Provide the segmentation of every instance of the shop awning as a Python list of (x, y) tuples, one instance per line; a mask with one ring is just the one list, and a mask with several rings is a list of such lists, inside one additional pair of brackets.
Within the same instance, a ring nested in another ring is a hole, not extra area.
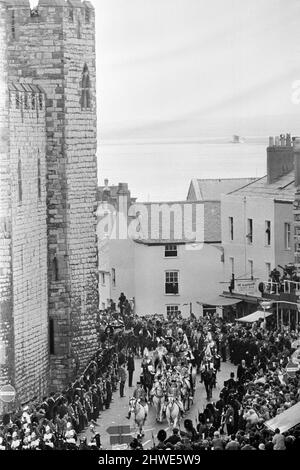
[(241, 302), (242, 302), (242, 300), (234, 298), (228, 298), (220, 296), (216, 296), (216, 297), (203, 300), (202, 300), (198, 302), (204, 305), (217, 306), (228, 306), (235, 305)]
[(267, 312), (266, 310), (265, 314), (263, 311), (256, 311), (254, 312), (241, 318), (236, 319), (236, 321), (241, 322), (253, 323), (253, 322), (257, 321), (262, 318), (267, 317), (273, 314), (273, 312)]
[(279, 428), (281, 433), (283, 433), (296, 426), (300, 423), (300, 401), (294, 405), (270, 420), (264, 423), (268, 428), (273, 431), (277, 428)]

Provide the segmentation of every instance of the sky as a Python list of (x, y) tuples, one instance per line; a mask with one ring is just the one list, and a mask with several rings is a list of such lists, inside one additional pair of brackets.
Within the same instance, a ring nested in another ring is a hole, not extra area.
[(230, 119), (257, 119), (257, 131), (264, 116), (298, 116), (300, 105), (292, 102), (293, 83), (300, 78), (300, 0), (175, 0), (95, 0), (94, 4), (96, 11), (96, 29), (98, 120), (102, 135), (110, 137), (125, 129), (124, 136), (128, 130), (136, 128), (145, 129), (157, 126), (171, 126), (180, 123), (188, 123), (197, 127), (197, 122)]
[[(96, 19), (98, 146), (98, 179), (102, 185), (104, 178), (109, 178), (110, 184), (128, 183), (133, 195), (141, 200), (168, 200), (185, 199), (191, 178), (239, 177), (260, 176), (265, 175), (267, 137), (289, 132), (293, 135), (300, 135), (300, 0), (91, 0), (95, 7)], [(237, 147), (229, 142), (233, 134), (244, 136), (247, 144)]]

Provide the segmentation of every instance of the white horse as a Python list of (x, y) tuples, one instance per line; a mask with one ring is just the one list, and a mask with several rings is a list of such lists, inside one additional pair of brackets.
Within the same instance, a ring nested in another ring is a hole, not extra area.
[(194, 391), (196, 386), (197, 370), (197, 366), (192, 366), (191, 371), (191, 379), (192, 381), (193, 389)]
[(180, 389), (182, 402), (183, 404), (184, 411), (188, 411), (190, 407), (190, 403), (193, 399), (191, 395), (191, 387), (190, 382), (187, 378), (183, 378)]
[(145, 423), (148, 413), (148, 406), (147, 404), (143, 405), (139, 402), (139, 400), (133, 397), (129, 400), (129, 408), (130, 412), (134, 415), (134, 419), (135, 423), (139, 430), (140, 436), (144, 436), (143, 430), (143, 426)]
[(175, 427), (179, 427), (180, 415), (180, 410), (179, 405), (178, 405), (173, 397), (169, 397), (169, 402), (166, 407), (166, 416), (169, 426), (170, 427), (174, 428)]
[(163, 415), (165, 399), (165, 390), (163, 385), (161, 381), (159, 381), (158, 384), (155, 384), (150, 392), (151, 394), (156, 411), (156, 421), (160, 423), (163, 421)]

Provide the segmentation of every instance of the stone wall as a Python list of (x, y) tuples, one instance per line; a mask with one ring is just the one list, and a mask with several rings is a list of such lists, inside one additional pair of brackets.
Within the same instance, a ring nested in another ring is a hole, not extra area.
[[(0, 1), (0, 387), (9, 383), (14, 385), (14, 379), (13, 375), (14, 365), (13, 330), (12, 303), (11, 274), (11, 210), (10, 189), (8, 123), (8, 98), (7, 75), (7, 53), (6, 22), (5, 7)], [(8, 408), (0, 399), (0, 414)]]
[[(45, 101), (43, 93), (35, 87), (29, 92), (17, 91), (13, 84), (10, 85), (9, 141), (10, 155), (12, 234), (12, 273), (14, 330), (15, 384), (17, 401), (23, 403), (36, 397), (42, 398), (48, 390), (49, 365), (48, 342), (48, 294), (47, 271), (47, 237), (46, 214), (46, 166)], [(17, 88), (22, 89), (22, 85), (16, 84)]]
[[(72, 349), (77, 358), (80, 368), (86, 363), (91, 353), (97, 346), (95, 331), (95, 320), (99, 302), (98, 297), (98, 283), (96, 225), (97, 166), (96, 151), (97, 137), (96, 108), (96, 101), (95, 34), (95, 24), (94, 11), (87, 3), (73, 9), (73, 22), (69, 17), (69, 10), (64, 13), (64, 53), (65, 65), (64, 69), (65, 87), (65, 150), (68, 160), (67, 170), (68, 190), (68, 236), (71, 289), (72, 333)], [(81, 82), (83, 77), (84, 69), (88, 71), (90, 83), (90, 107), (82, 109), (81, 100)], [(81, 26), (80, 39), (77, 38), (79, 21)], [(88, 9), (82, 7), (87, 4)]]

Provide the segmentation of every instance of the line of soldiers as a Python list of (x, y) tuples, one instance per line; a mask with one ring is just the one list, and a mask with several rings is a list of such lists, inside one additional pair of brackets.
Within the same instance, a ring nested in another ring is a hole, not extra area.
[(118, 381), (117, 372), (117, 356), (115, 347), (109, 347), (98, 351), (83, 374), (61, 394), (53, 393), (41, 403), (27, 405), (22, 409), (11, 415), (4, 415), (3, 424), (0, 429), (1, 446), (10, 449), (27, 449), (59, 448), (76, 446), (77, 435), (88, 426), (89, 422), (95, 423), (103, 410), (109, 407), (112, 400), (112, 393), (116, 390)]

